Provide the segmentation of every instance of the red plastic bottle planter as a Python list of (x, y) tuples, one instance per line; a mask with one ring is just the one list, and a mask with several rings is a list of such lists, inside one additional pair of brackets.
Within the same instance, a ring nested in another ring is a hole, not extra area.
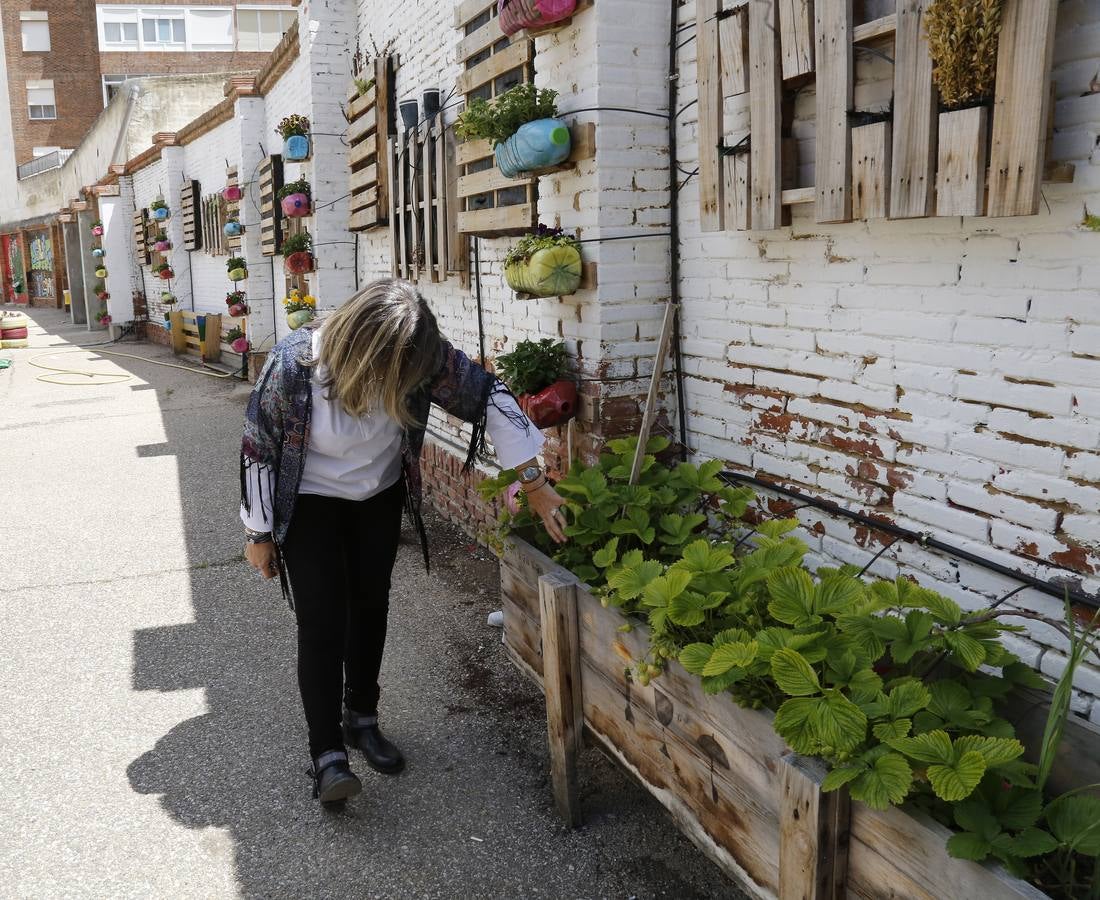
[(305, 217), (310, 215), (311, 211), (311, 199), (309, 195), (302, 193), (295, 193), (286, 196), (281, 201), (281, 207), (285, 216), (290, 217)]
[(155, 251), (160, 252), (164, 252), (171, 249), (171, 243), (167, 240), (155, 242), (154, 247)]
[(236, 338), (231, 344), (231, 347), (234, 352), (241, 353), (249, 352), (250, 347), (250, 343), (246, 337)]
[(104, 301), (108, 299), (110, 294), (105, 291), (97, 292), (97, 298)]
[(159, 270), (159, 277), (163, 280), (169, 280), (174, 277), (174, 271), (170, 268)]
[(311, 252), (305, 251), (299, 251), (290, 254), (285, 258), (284, 265), (285, 270), (288, 274), (297, 275), (307, 274), (314, 271), (314, 258)]
[(541, 29), (569, 17), (576, 10), (576, 0), (500, 0), (498, 9), (500, 26), (503, 33), (510, 36), (525, 28)]
[(521, 408), (536, 427), (543, 429), (563, 424), (575, 416), (577, 401), (577, 391), (575, 383), (567, 380), (560, 380), (534, 394), (524, 394), (517, 398)]
[(242, 191), (240, 187), (236, 186), (227, 186), (222, 192), (223, 198), (227, 201), (233, 202), (238, 201), (242, 198)]
[(237, 303), (228, 307), (228, 313), (231, 317), (236, 318), (246, 316), (249, 312), (247, 304), (242, 303)]

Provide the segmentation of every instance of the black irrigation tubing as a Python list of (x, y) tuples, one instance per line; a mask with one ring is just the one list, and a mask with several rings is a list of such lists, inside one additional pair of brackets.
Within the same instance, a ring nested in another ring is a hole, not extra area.
[[(841, 506), (831, 501), (800, 492), (751, 475), (726, 470), (720, 474), (724, 479), (751, 485), (786, 496), (839, 517), (851, 520), (927, 549), (932, 549), (978, 566), (1021, 583), (1021, 588), (1031, 588), (1060, 600), (1067, 600), (1095, 609), (1100, 609), (1100, 598), (1085, 594), (1067, 585), (1041, 579), (935, 538), (929, 532), (921, 533)], [(1067, 577), (1079, 577), (1079, 573), (1066, 569)]]
[(628, 235), (582, 239), (576, 240), (576, 243), (599, 243), (623, 240), (635, 240), (643, 238), (656, 237), (670, 237), (670, 232), (647, 232), (634, 235)]
[(669, 116), (667, 111), (661, 112), (634, 108), (611, 106), (598, 106), (592, 107), (560, 111), (559, 115), (571, 115), (586, 112), (621, 112), (653, 117), (667, 120)]

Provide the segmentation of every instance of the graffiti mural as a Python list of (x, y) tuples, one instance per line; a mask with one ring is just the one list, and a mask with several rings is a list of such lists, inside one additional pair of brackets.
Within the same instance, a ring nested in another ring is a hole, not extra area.
[(41, 232), (29, 237), (28, 244), (30, 263), (28, 275), (30, 283), (29, 288), (31, 295), (35, 297), (54, 297), (54, 283), (53, 270), (54, 264), (52, 243), (48, 232)]

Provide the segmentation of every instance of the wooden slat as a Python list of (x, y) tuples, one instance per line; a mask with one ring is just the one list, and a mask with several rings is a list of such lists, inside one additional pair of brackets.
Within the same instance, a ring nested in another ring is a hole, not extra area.
[(350, 204), (351, 212), (354, 213), (365, 208), (378, 205), (378, 193), (377, 188), (372, 188), (358, 192), (352, 195)]
[(723, 159), (724, 195), (725, 209), (724, 222), (726, 230), (747, 230), (751, 228), (750, 153), (727, 154)]
[(433, 280), (444, 281), (448, 272), (448, 246), (450, 211), (448, 191), (446, 139), (447, 131), (440, 122), (433, 129), (434, 170), (435, 180), (434, 190), (435, 204), (435, 267)]
[(376, 83), (372, 88), (362, 95), (356, 97), (349, 102), (348, 109), (348, 118), (353, 122), (357, 122), (366, 116), (375, 105), (377, 101), (378, 91), (377, 78)]
[(365, 115), (361, 117), (357, 120), (349, 124), (346, 135), (346, 139), (349, 145), (355, 146), (371, 137), (377, 130), (378, 121), (375, 115), (370, 114), (371, 110)]
[(748, 14), (746, 5), (733, 10), (719, 21), (719, 33), (721, 80), (722, 94), (726, 96), (742, 94), (750, 89), (748, 50)]
[(779, 0), (780, 41), (783, 79), (789, 79), (813, 72), (815, 67), (814, 50), (814, 9), (820, 10), (822, 6), (828, 6), (845, 0), (817, 0), (816, 4), (811, 0)]
[(637, 484), (645, 457), (650, 431), (657, 415), (657, 402), (665, 367), (666, 358), (671, 340), (678, 306), (670, 300), (666, 304), (653, 365), (649, 389), (638, 434), (638, 438), (629, 479), (631, 485)]
[(500, 189), (524, 186), (530, 182), (531, 178), (509, 178), (505, 176), (495, 167), (459, 177), (457, 187), (459, 197), (470, 197)]
[(260, 184), (259, 208), (260, 212), (261, 252), (263, 256), (272, 257), (277, 255), (283, 236), (281, 207), (276, 194), (283, 184), (283, 163), (281, 155), (274, 154), (265, 158), (261, 163), (259, 174)]
[(847, 896), (847, 853), (850, 825), (850, 802), (846, 789), (823, 793), (820, 787), (828, 769), (821, 760), (792, 755), (782, 757), (777, 780), (779, 788), (780, 850), (778, 900), (844, 900)]
[(700, 230), (704, 232), (720, 231), (723, 227), (724, 205), (723, 197), (724, 189), (719, 147), (723, 134), (723, 96), (721, 74), (719, 63), (719, 23), (717, 17), (721, 0), (696, 0), (697, 23), (698, 111), (699, 176)]
[(396, 139), (390, 138), (384, 155), (387, 161), (386, 170), (388, 206), (388, 228), (392, 259), (391, 274), (396, 277), (400, 274), (399, 258), (400, 252), (398, 225), (399, 216), (395, 205), (397, 200), (397, 189), (394, 181), (397, 170), (396, 150), (397, 144)]
[(780, 226), (782, 219), (780, 134), (781, 122), (781, 85), (778, 55), (778, 25), (775, 3), (753, 3), (749, 4), (749, 46), (752, 89), (750, 93), (751, 149), (751, 219), (754, 230), (771, 230)]
[(781, 192), (781, 202), (783, 206), (787, 206), (808, 204), (816, 202), (816, 189), (813, 187), (805, 187), (785, 190)]
[(374, 227), (375, 225), (382, 224), (383, 220), (379, 214), (379, 209), (377, 205), (371, 205), (352, 214), (349, 219), (349, 230), (354, 231), (363, 230)]
[(521, 41), (496, 54), (474, 67), (461, 73), (457, 81), (457, 92), (463, 94), (468, 94), (506, 73), (529, 63), (533, 59), (532, 41)]
[(397, 195), (396, 214), (398, 220), (397, 241), (394, 249), (399, 270), (399, 277), (407, 279), (411, 276), (409, 249), (411, 242), (409, 231), (409, 220), (407, 210), (408, 166), (404, 157), (408, 150), (404, 137), (398, 145), (399, 150), (394, 159)]
[(815, 3), (816, 51), (817, 72), (816, 85), (815, 185), (817, 192), (815, 211), (816, 221), (820, 223), (847, 222), (851, 217), (851, 139), (848, 112), (852, 107), (853, 91), (853, 47), (851, 38), (853, 15), (852, 0), (831, 0)]
[(505, 37), (501, 30), (498, 17), (494, 16), (485, 24), (460, 40), (456, 48), (456, 60), (459, 64), (489, 48)]
[(364, 190), (377, 184), (379, 180), (378, 174), (380, 165), (376, 162), (351, 174), (349, 185), (353, 193), (357, 191)]
[(516, 234), (535, 226), (536, 209), (532, 204), (526, 203), (521, 205), (507, 206), (490, 209), (458, 212), (458, 226), (460, 232), (485, 236)]
[(988, 216), (1035, 215), (1039, 209), (1039, 194), (1043, 165), (1043, 153), (1050, 100), (1049, 88), (1058, 0), (1006, 0), (1003, 9), (997, 68), (990, 171)]
[(420, 148), (418, 132), (414, 131), (408, 134), (407, 151), (409, 155), (408, 162), (408, 195), (404, 201), (408, 206), (408, 212), (410, 220), (409, 232), (411, 240), (409, 249), (410, 257), (409, 261), (412, 280), (418, 281), (420, 275), (422, 235), (421, 178), (419, 177), (420, 161), (419, 154)]
[(495, 154), (489, 140), (473, 140), (462, 142), (456, 146), (456, 163), (461, 166), (491, 157)]
[(496, 5), (495, 0), (463, 0), (455, 7), (454, 18), (454, 24), (456, 28), (461, 28), (470, 21), (477, 18)]
[(923, 24), (923, 12), (928, 0), (897, 0), (897, 22), (894, 77), (893, 145), (891, 166), (890, 215), (894, 219), (929, 216), (933, 211), (934, 167), (937, 122), (936, 111), (936, 93), (932, 80), (933, 67)]
[(371, 139), (363, 141), (351, 149), (349, 153), (349, 166), (353, 168), (376, 156), (378, 146), (377, 139), (372, 136)]
[(854, 27), (852, 37), (853, 43), (860, 44), (870, 42), (882, 38), (894, 36), (897, 25), (897, 17), (896, 12), (888, 15)]
[(423, 241), (424, 269), (430, 281), (434, 282), (439, 280), (439, 274), (433, 262), (436, 250), (435, 231), (435, 217), (436, 211), (433, 200), (435, 196), (435, 170), (436, 158), (433, 135), (430, 129), (425, 128), (425, 136), (420, 156), (421, 200)]
[(985, 203), (986, 155), (988, 131), (988, 110), (985, 106), (943, 113), (939, 115), (936, 187), (936, 216), (981, 216)]
[(864, 220), (887, 217), (889, 210), (890, 156), (892, 147), (891, 122), (885, 121), (862, 126), (852, 129), (852, 215), (854, 219)]

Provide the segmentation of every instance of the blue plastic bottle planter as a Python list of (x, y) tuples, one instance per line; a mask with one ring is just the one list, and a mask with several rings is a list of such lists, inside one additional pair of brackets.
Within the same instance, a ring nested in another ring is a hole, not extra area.
[(102, 257), (104, 254), (103, 248), (93, 248), (92, 253), (93, 257)]
[(310, 140), (308, 136), (302, 135), (291, 135), (284, 140), (284, 159), (291, 161), (299, 161), (307, 159), (310, 154)]
[(164, 221), (168, 218), (170, 213), (169, 209), (161, 207), (154, 210), (154, 215), (157, 221)]
[(238, 221), (227, 221), (223, 227), (223, 233), (227, 236), (231, 237), (240, 235), (242, 232), (242, 227)]
[(523, 125), (506, 141), (495, 148), (496, 163), (502, 175), (508, 178), (515, 178), (526, 172), (531, 172), (558, 165), (567, 159), (571, 150), (571, 136), (568, 128), (560, 119), (548, 118), (530, 122)]

